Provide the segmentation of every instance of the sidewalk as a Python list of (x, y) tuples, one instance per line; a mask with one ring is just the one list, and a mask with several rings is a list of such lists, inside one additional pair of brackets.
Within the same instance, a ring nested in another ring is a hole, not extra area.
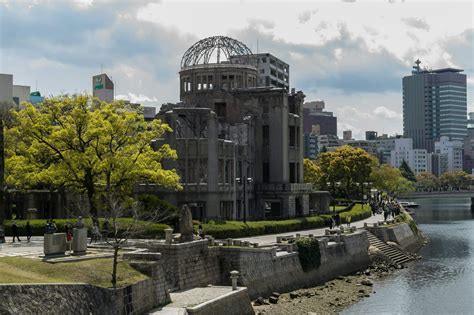
[[(323, 236), (327, 227), (315, 229), (308, 230), (294, 231), (276, 234), (272, 234), (256, 236), (251, 237), (237, 238), (237, 240), (248, 241), (253, 243), (266, 244), (271, 244), (276, 242), (276, 237), (279, 236), (293, 235), (297, 233), (304, 235), (312, 234), (316, 236)], [(364, 227), (364, 223), (376, 223), (377, 221), (384, 220), (383, 214), (377, 214), (366, 219), (359, 221), (351, 223), (351, 226), (355, 226), (358, 228)]]

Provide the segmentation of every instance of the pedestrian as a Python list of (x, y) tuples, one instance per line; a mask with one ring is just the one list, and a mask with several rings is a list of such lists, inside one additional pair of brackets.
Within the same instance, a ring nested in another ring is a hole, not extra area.
[(29, 221), (27, 221), (25, 228), (27, 240), (29, 243), (32, 236), (32, 229)]
[(92, 229), (92, 234), (90, 243), (98, 241), (100, 237), (100, 233), (99, 228), (97, 224), (98, 223), (94, 223)]
[(351, 220), (351, 216), (349, 215), (346, 217), (347, 227), (350, 227)]
[(341, 223), (340, 216), (338, 212), (335, 216), (335, 223), (336, 227), (339, 227)]
[(72, 246), (73, 231), (72, 224), (69, 222), (67, 222), (66, 227), (66, 238), (68, 247), (70, 254), (72, 251)]
[(110, 226), (109, 220), (107, 219), (106, 219), (103, 224), (103, 232), (105, 241), (109, 240), (108, 239), (109, 232)]
[(204, 237), (204, 233), (202, 225), (200, 224), (198, 228), (198, 235), (202, 240)]
[(15, 236), (20, 243), (21, 241), (19, 237), (19, 228), (16, 223), (16, 221), (13, 221), (12, 223), (12, 227), (13, 241), (11, 242), (15, 242)]

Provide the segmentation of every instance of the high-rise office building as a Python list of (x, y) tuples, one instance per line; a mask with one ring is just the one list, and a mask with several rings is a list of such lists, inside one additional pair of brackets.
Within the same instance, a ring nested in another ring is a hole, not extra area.
[(366, 131), (365, 134), (365, 140), (376, 140), (378, 136), (378, 133), (375, 131)]
[(447, 68), (435, 70), (421, 70), (419, 60), (417, 60), (411, 75), (403, 78), (403, 120), (404, 136), (413, 139), (413, 145), (415, 149), (425, 149), (432, 153), (434, 149), (434, 142), (440, 139), (441, 136), (447, 136), (451, 140), (463, 140), (467, 133), (467, 110), (466, 75), (459, 73), (464, 70), (452, 68)]
[(394, 148), (391, 152), (391, 166), (394, 167), (399, 168), (404, 161), (406, 162), (412, 171), (416, 174), (423, 172), (432, 172), (432, 154), (427, 152), (427, 150), (423, 149), (414, 149), (412, 139), (408, 138), (400, 138), (398, 139), (394, 139)]
[(337, 136), (337, 117), (333, 116), (333, 113), (324, 110), (326, 104), (322, 100), (307, 102), (303, 104), (303, 131), (305, 134), (314, 131), (314, 126), (318, 126), (320, 135), (332, 135)]
[(462, 170), (463, 166), (463, 153), (462, 155), (463, 147), (463, 142), (459, 141), (450, 141), (448, 137), (444, 136), (440, 138), (440, 140), (435, 142), (435, 153), (440, 156), (440, 163), (439, 170), (440, 174), (450, 171), (457, 171)]
[(343, 132), (343, 140), (347, 141), (352, 140), (352, 131), (350, 130), (346, 130), (344, 131)]
[(93, 76), (92, 80), (92, 84), (93, 96), (98, 98), (103, 101), (108, 102), (112, 102), (114, 99), (114, 85), (110, 78), (109, 78), (105, 73)]

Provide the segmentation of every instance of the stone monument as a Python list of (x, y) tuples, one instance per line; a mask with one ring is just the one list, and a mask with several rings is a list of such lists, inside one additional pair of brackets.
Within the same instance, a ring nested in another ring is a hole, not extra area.
[(44, 236), (44, 253), (46, 256), (53, 255), (64, 255), (66, 250), (66, 234), (64, 233), (45, 233)]
[(181, 236), (181, 242), (189, 242), (194, 240), (193, 228), (192, 219), (192, 215), (191, 211), (187, 205), (183, 205), (180, 216), (179, 225)]
[(73, 231), (73, 240), (72, 245), (73, 255), (82, 255), (86, 254), (87, 246), (87, 228), (85, 225), (82, 221), (82, 217), (79, 216), (77, 221), (74, 226)]

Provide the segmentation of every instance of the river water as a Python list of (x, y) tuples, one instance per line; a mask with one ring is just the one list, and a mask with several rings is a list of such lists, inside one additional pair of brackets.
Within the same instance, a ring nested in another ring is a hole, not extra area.
[(441, 198), (423, 199), (412, 199), (422, 206), (414, 210), (416, 214), (414, 217), (425, 235), (429, 237), (430, 243), (422, 248), (420, 252), (424, 259), (409, 264), (408, 268), (396, 272), (383, 280), (375, 282), (374, 287), (376, 293), (347, 309), (342, 314), (474, 314), (474, 212), (471, 211), (469, 198)]

